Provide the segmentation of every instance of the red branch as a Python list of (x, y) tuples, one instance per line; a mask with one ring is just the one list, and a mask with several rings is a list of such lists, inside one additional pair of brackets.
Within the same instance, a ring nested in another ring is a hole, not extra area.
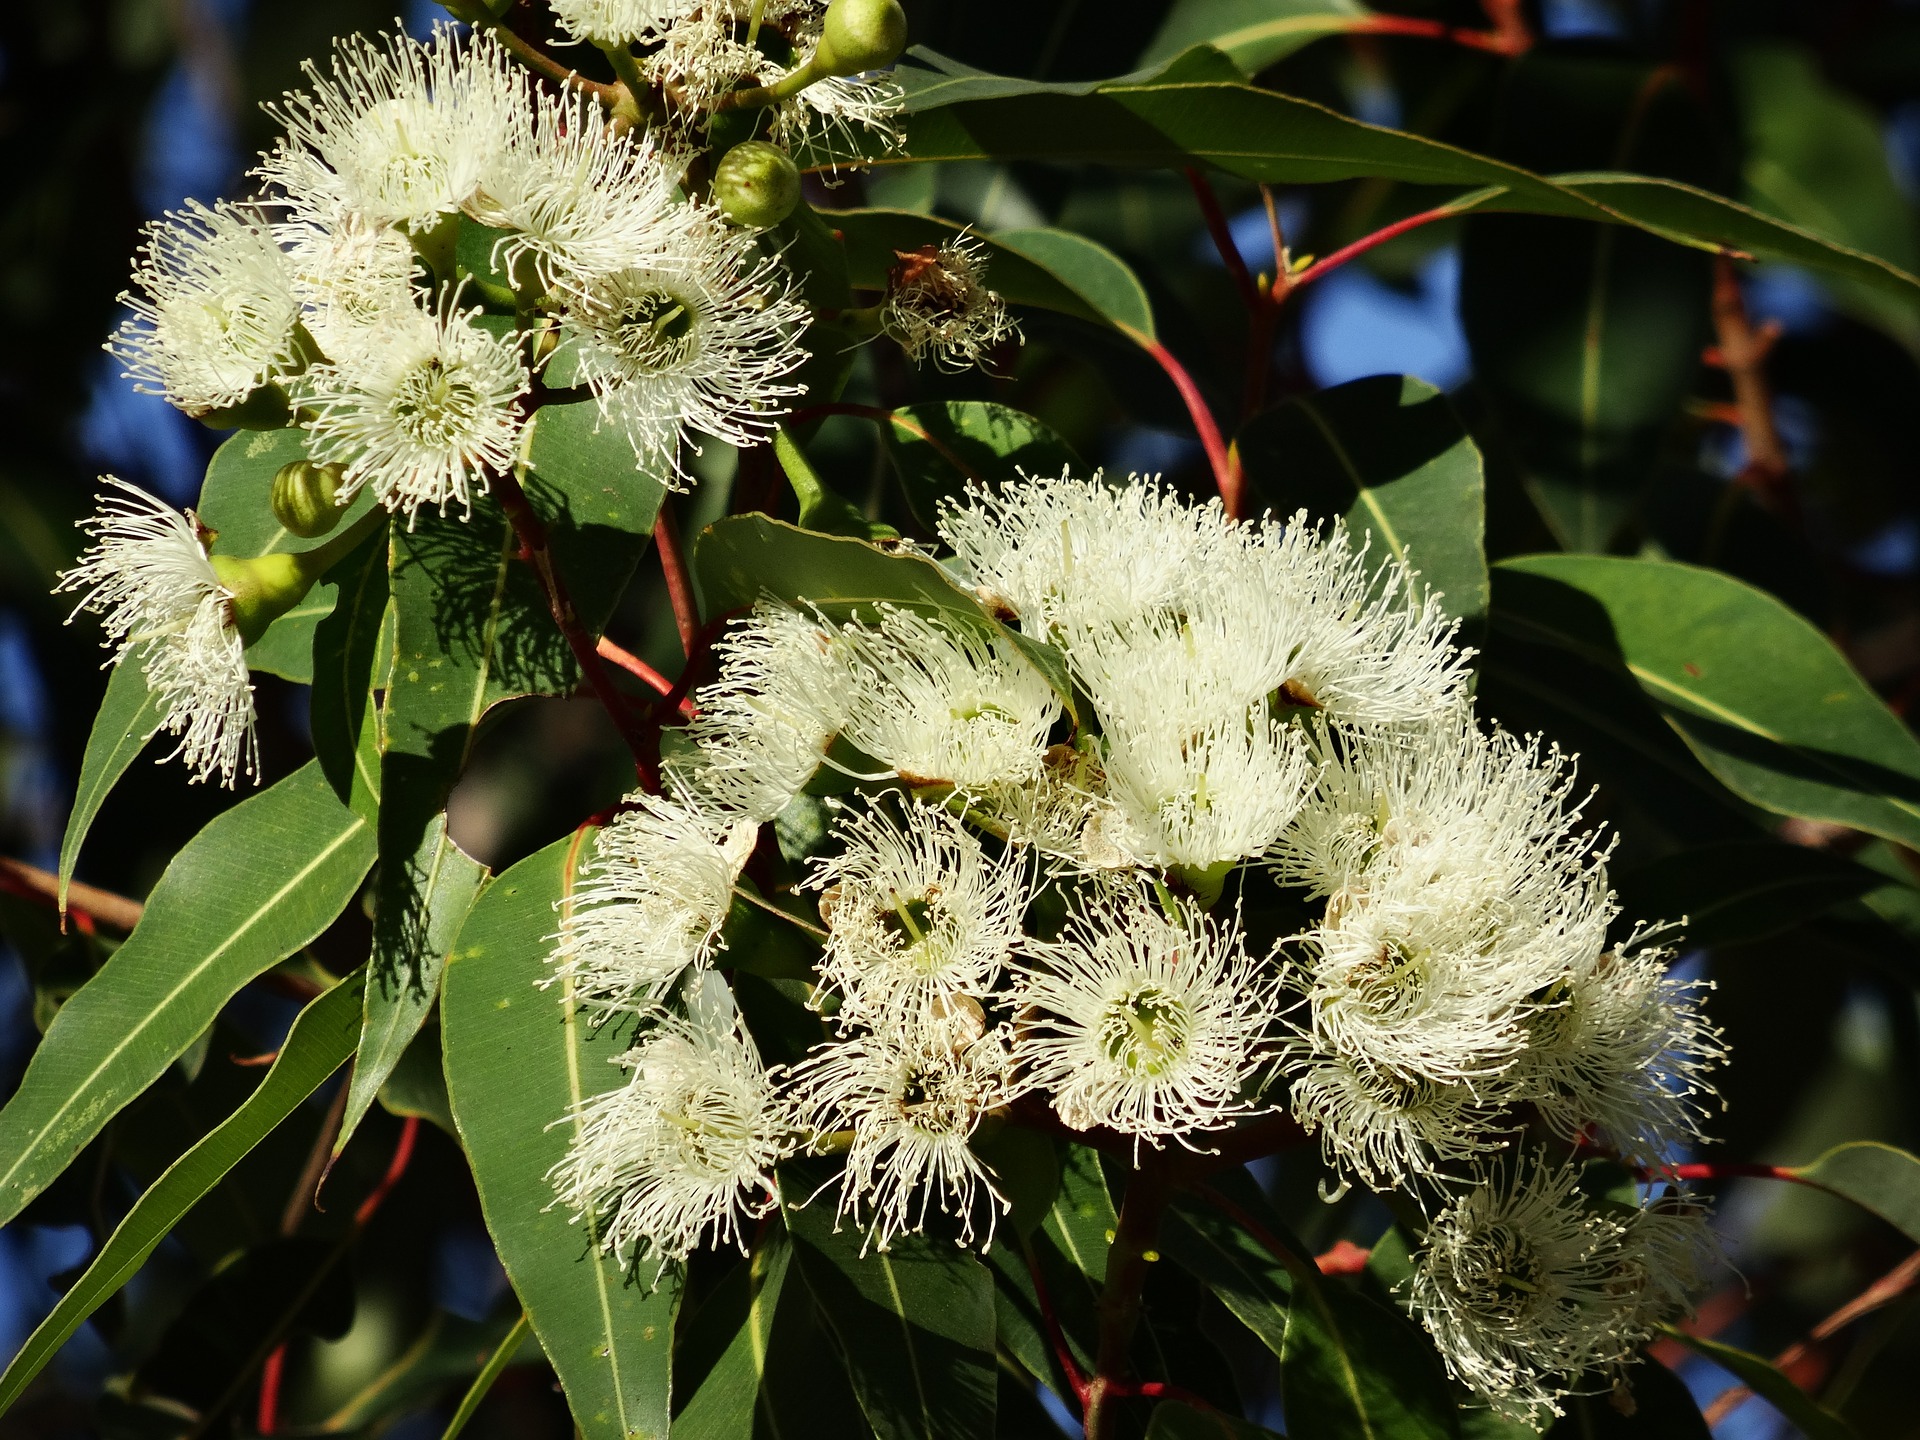
[(1495, 15), (1497, 28), (1485, 31), (1448, 25), (1438, 21), (1396, 16), (1379, 16), (1356, 22), (1345, 33), (1359, 35), (1387, 35), (1434, 39), (1503, 56), (1517, 56), (1530, 48), (1532, 41), (1519, 15), (1516, 3), (1488, 4), (1489, 12), (1504, 12)]
[(698, 642), (701, 626), (698, 607), (677, 528), (668, 504), (663, 500), (655, 523), (654, 538), (684, 654), (691, 660)]
[(1124, 324), (1120, 329), (1154, 359), (1170, 378), (1185, 404), (1214, 476), (1227, 516), (1238, 518), (1243, 504), (1243, 480), (1237, 458), (1229, 453), (1217, 423), (1192, 376), (1168, 350), (1155, 339)]
[(1330, 271), (1400, 235), (1433, 222), (1453, 217), (1461, 212), (1454, 205), (1445, 205), (1406, 217), (1360, 238), (1316, 262), (1291, 280), (1287, 290), (1296, 290)]
[(1211, 184), (1199, 169), (1189, 166), (1184, 169), (1184, 174), (1198, 201), (1210, 236), (1249, 313), (1257, 315), (1267, 302), (1250, 274), (1231, 233), (1229, 224)]
[(1076, 1399), (1084, 1412), (1088, 1394), (1088, 1381), (1079, 1367), (1065, 1338), (1052, 1302), (1050, 1293), (1031, 1245), (1023, 1242), (1022, 1247), (1049, 1340)]
[(418, 1118), (410, 1116), (404, 1119), (388, 1169), (380, 1181), (355, 1212), (354, 1224), (362, 1228), (369, 1222), (407, 1170), (414, 1150), (419, 1124)]
[[(70, 882), (68, 889), (68, 910), (85, 933), (91, 933), (95, 921), (114, 929), (131, 932), (144, 910), (140, 902), (79, 882)], [(50, 872), (9, 857), (0, 856), (0, 890), (26, 900), (53, 907), (58, 905), (58, 877)]]
[[(674, 683), (640, 658), (603, 635), (596, 643), (597, 652), (605, 659), (630, 673), (654, 690), (658, 695), (665, 696), (674, 692)], [(690, 718), (693, 713), (691, 704), (683, 700), (680, 705), (681, 713)]]

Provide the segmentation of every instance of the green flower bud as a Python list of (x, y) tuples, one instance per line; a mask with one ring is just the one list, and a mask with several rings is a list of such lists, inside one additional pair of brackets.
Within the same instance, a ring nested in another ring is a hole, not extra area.
[(208, 558), (223, 588), (230, 594), (233, 624), (246, 644), (253, 644), (275, 620), (293, 608), (306, 594), (317, 576), (306, 554), (277, 553), (251, 559), (215, 554)]
[(819, 75), (850, 76), (891, 65), (904, 50), (907, 38), (907, 18), (898, 0), (832, 0), (825, 17), (823, 33), (809, 68)]
[(729, 150), (720, 161), (713, 176), (711, 196), (730, 221), (745, 228), (766, 229), (781, 222), (794, 210), (800, 196), (800, 176), (796, 165), (782, 148), (762, 141), (746, 141)]
[(281, 467), (272, 482), (271, 505), (276, 519), (289, 533), (302, 538), (316, 538), (331, 532), (344, 512), (334, 501), (342, 481), (342, 467), (332, 464), (318, 464), (309, 460), (298, 460)]

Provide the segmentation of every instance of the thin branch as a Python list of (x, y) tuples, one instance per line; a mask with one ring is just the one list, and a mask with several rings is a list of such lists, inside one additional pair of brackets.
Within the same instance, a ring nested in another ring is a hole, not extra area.
[[(1781, 1351), (1773, 1360), (1774, 1367), (1789, 1375), (1811, 1357), (1817, 1348), (1851, 1323), (1895, 1301), (1920, 1285), (1920, 1250), (1916, 1250), (1898, 1265), (1814, 1326), (1803, 1339)], [(1703, 1414), (1710, 1428), (1715, 1427), (1753, 1396), (1753, 1392), (1745, 1386), (1735, 1386), (1722, 1393)]]
[(1711, 307), (1717, 343), (1708, 358), (1724, 367), (1734, 392), (1734, 412), (1748, 458), (1735, 482), (1755, 490), (1798, 528), (1804, 521), (1788, 480), (1790, 469), (1787, 452), (1774, 419), (1770, 390), (1765, 371), (1765, 360), (1779, 333), (1778, 327), (1754, 327), (1747, 313), (1734, 262), (1729, 256), (1715, 256)]
[(1088, 1393), (1088, 1381), (1080, 1369), (1059, 1323), (1049, 1290), (1031, 1244), (1023, 1240), (1021, 1246), (1035, 1291), (1045, 1329), (1058, 1361), (1084, 1414)]
[(1463, 212), (1457, 204), (1448, 204), (1411, 215), (1362, 237), (1314, 263), (1292, 278), (1288, 286), (1289, 294), (1353, 259), (1401, 235), (1434, 222), (1454, 217)]
[[(596, 643), (596, 648), (601, 657), (632, 674), (663, 697), (674, 692), (674, 683), (639, 657), (603, 635)], [(695, 708), (683, 698), (678, 707), (684, 716), (691, 719)]]
[(1141, 1312), (1142, 1291), (1161, 1220), (1172, 1194), (1166, 1159), (1156, 1151), (1148, 1151), (1134, 1171), (1122, 1201), (1118, 1225), (1107, 1256), (1105, 1284), (1096, 1305), (1100, 1326), (1096, 1372), (1087, 1387), (1085, 1406), (1085, 1440), (1111, 1440), (1114, 1420), (1109, 1401), (1127, 1394), (1128, 1355)]
[(1197, 167), (1187, 166), (1183, 172), (1199, 204), (1209, 234), (1250, 315), (1258, 315), (1267, 302), (1253, 279), (1233, 238), (1228, 220), (1207, 177)]
[(564, 582), (554, 567), (546, 526), (528, 500), (516, 476), (506, 471), (495, 475), (493, 489), (521, 545), (523, 557), (531, 566), (547, 599), (552, 616), (594, 694), (627, 743), (643, 788), (658, 793), (658, 771), (647, 739), (628, 706), (625, 696), (614, 686), (594, 641), (580, 621)]
[(1243, 484), (1237, 457), (1230, 454), (1214, 417), (1193, 377), (1170, 351), (1150, 335), (1121, 324), (1119, 329), (1149, 354), (1170, 378), (1187, 409), (1197, 435), (1207, 456), (1224, 507), (1229, 517), (1239, 518), (1243, 504)]
[(1345, 32), (1353, 35), (1398, 36), (1433, 39), (1502, 56), (1517, 56), (1531, 47), (1532, 38), (1519, 15), (1517, 4), (1494, 1), (1486, 6), (1490, 12), (1505, 12), (1511, 19), (1496, 14), (1496, 28), (1485, 31), (1445, 24), (1439, 21), (1397, 16), (1377, 16), (1354, 22)]
[(735, 897), (767, 912), (795, 926), (823, 943), (828, 937), (827, 930), (777, 906), (758, 894), (737, 885), (732, 892)]
[(670, 507), (663, 498), (656, 520), (654, 538), (670, 602), (672, 606), (684, 655), (691, 661), (699, 640), (701, 625), (698, 606), (677, 528)]
[[(114, 929), (131, 932), (144, 912), (141, 902), (80, 882), (70, 882), (68, 888), (68, 910)], [(55, 908), (58, 904), (58, 878), (55, 874), (12, 858), (0, 856), (0, 890)]]

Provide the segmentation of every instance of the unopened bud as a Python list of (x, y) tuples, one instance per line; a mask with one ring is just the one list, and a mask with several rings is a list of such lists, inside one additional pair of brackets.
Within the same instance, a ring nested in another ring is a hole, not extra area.
[(298, 460), (281, 467), (274, 477), (271, 492), (271, 508), (280, 525), (295, 536), (311, 539), (327, 534), (336, 526), (343, 512), (335, 500), (342, 481), (342, 469), (337, 465)]
[(215, 554), (209, 557), (213, 570), (230, 598), (231, 622), (246, 644), (254, 643), (277, 618), (291, 610), (305, 596), (315, 579), (304, 556), (294, 553), (276, 553), (250, 559)]
[(800, 176), (796, 165), (782, 148), (763, 141), (744, 141), (727, 152), (714, 171), (711, 197), (731, 222), (744, 228), (767, 229), (785, 219), (799, 202)]
[(832, 0), (825, 18), (823, 32), (810, 67), (821, 75), (850, 76), (891, 65), (906, 47), (908, 20), (898, 0)]

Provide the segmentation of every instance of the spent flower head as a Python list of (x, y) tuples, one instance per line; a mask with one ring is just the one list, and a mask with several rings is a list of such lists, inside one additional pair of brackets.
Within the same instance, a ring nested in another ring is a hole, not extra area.
[(896, 264), (891, 268), (880, 318), (882, 329), (917, 364), (930, 359), (939, 369), (954, 372), (987, 365), (998, 346), (1022, 336), (1002, 297), (985, 285), (986, 258), (984, 247), (966, 236), (943, 245), (929, 244), (911, 252), (896, 252)]

